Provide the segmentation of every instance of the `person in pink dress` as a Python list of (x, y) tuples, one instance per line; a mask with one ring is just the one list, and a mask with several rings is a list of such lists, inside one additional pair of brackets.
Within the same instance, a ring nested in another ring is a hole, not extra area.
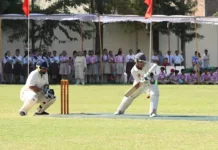
[(97, 67), (97, 60), (98, 62), (97, 57), (98, 56), (94, 55), (94, 51), (90, 51), (89, 62), (89, 72), (88, 70), (90, 77), (90, 83), (96, 83), (97, 81), (98, 70)]
[(63, 51), (61, 56), (60, 57), (60, 68), (59, 73), (62, 77), (62, 79), (68, 79), (69, 71), (69, 57), (67, 55), (66, 51)]
[(187, 74), (185, 82), (188, 84), (197, 84), (198, 82), (198, 77), (195, 70), (191, 70), (190, 74)]
[(122, 83), (122, 76), (124, 73), (124, 58), (122, 54), (122, 50), (119, 49), (117, 56), (115, 56), (115, 61), (116, 65), (115, 69), (116, 67), (116, 83)]
[(103, 67), (103, 83), (107, 83), (108, 81), (108, 79), (112, 72), (111, 71), (110, 63), (109, 60), (110, 62), (109, 57), (110, 59), (107, 49), (104, 49), (104, 53), (102, 57)]
[(185, 69), (181, 69), (181, 73), (179, 75), (179, 83), (182, 84), (186, 84), (185, 78), (186, 80), (187, 74), (185, 73)]
[(116, 74), (115, 69), (115, 58), (112, 51), (109, 51), (109, 57), (108, 55), (109, 59), (109, 61), (111, 72), (109, 80), (110, 78), (110, 82), (114, 83), (115, 81)]

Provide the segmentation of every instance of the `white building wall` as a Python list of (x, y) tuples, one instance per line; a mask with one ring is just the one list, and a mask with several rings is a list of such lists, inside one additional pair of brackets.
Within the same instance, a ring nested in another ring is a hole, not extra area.
[[(111, 50), (116, 54), (119, 48), (123, 49), (124, 54), (128, 53), (128, 51), (130, 48), (136, 51), (136, 37), (135, 33), (125, 33), (123, 29), (121, 28), (124, 26), (117, 24), (107, 24), (105, 25), (104, 26), (104, 48), (108, 48), (106, 49)], [(76, 50), (81, 50), (81, 39), (80, 34), (69, 31), (71, 35), (72, 35), (78, 39), (77, 41), (69, 41), (63, 44), (56, 41), (52, 44), (52, 46), (48, 48), (50, 50), (48, 51), (57, 50), (59, 54), (60, 53), (64, 50), (66, 50), (68, 54), (72, 56), (73, 51)], [(9, 43), (7, 37), (10, 33), (3, 33), (3, 54), (8, 50), (10, 50), (14, 55), (15, 49), (19, 48), (21, 51), (22, 56), (23, 54), (24, 48), (24, 44), (21, 40), (20, 42)], [(146, 35), (146, 31), (140, 31), (138, 35), (139, 39), (138, 43), (138, 47), (144, 52), (148, 55), (149, 45), (149, 36)], [(94, 37), (94, 38), (88, 40), (84, 40), (83, 47), (85, 50), (89, 50), (94, 49), (95, 43), (94, 39), (95, 37), (95, 33), (93, 33)], [(59, 39), (63, 40), (66, 39), (66, 38), (63, 32), (57, 29), (55, 32), (56, 36), (58, 35)], [(36, 42), (36, 47), (38, 47), (38, 45)]]

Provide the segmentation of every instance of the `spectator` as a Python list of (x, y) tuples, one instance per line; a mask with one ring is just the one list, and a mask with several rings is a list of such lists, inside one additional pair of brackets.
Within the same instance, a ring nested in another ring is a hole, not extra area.
[(172, 56), (171, 51), (168, 51), (164, 58), (167, 58), (168, 62), (172, 67), (174, 63), (173, 62), (173, 54)]
[(176, 53), (174, 54), (176, 54), (173, 59), (173, 60), (175, 67), (177, 66), (181, 66), (181, 65), (184, 60), (182, 55), (180, 55), (178, 50), (174, 52)]
[(210, 54), (209, 56), (208, 51), (209, 50), (205, 49), (203, 57), (203, 68), (208, 68), (210, 66), (209, 64), (210, 58)]

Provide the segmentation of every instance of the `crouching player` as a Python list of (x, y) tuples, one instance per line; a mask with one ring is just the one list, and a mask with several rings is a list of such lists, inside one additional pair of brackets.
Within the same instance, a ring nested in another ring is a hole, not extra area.
[[(117, 110), (117, 111), (113, 114), (118, 115), (124, 114), (125, 110), (128, 108), (135, 98), (136, 98), (143, 93), (147, 92), (150, 98), (150, 109), (149, 113), (150, 117), (154, 117), (157, 115), (157, 111), (159, 96), (159, 90), (157, 85), (155, 85), (155, 81), (153, 77), (154, 77), (152, 73), (155, 69), (157, 66), (156, 64), (152, 63), (146, 62), (146, 58), (144, 54), (143, 53), (139, 53), (135, 56), (136, 62), (136, 63), (133, 68), (132, 67), (131, 73), (134, 79), (133, 87), (134, 86), (137, 88), (141, 88), (139, 87), (142, 80), (146, 80), (147, 85), (146, 83), (145, 86), (142, 86), (142, 89), (137, 91), (129, 96), (124, 96), (122, 101)], [(151, 78), (150, 76), (151, 74)]]
[(48, 115), (48, 113), (44, 111), (55, 102), (54, 90), (53, 89), (49, 89), (48, 75), (47, 73), (48, 69), (48, 65), (47, 62), (43, 61), (39, 61), (36, 65), (36, 70), (32, 71), (28, 77), (26, 83), (20, 92), (20, 98), (22, 102), (23, 100), (23, 106), (20, 108), (19, 113), (22, 117), (23, 116), (27, 115), (28, 112), (35, 104), (40, 103), (39, 107), (36, 110), (35, 115)]

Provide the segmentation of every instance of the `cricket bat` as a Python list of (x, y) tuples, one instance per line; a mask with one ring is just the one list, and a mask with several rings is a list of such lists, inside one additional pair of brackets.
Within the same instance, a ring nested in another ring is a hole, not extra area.
[[(143, 85), (143, 87), (147, 86), (148, 82), (146, 80), (142, 80), (142, 81), (138, 83), (134, 86), (133, 86), (126, 92), (124, 96), (127, 97), (132, 96), (137, 90), (142, 88)], [(153, 64), (149, 70), (148, 70), (146, 74), (150, 74), (150, 72), (153, 72), (157, 66), (156, 64)], [(137, 89), (136, 85), (139, 84), (140, 84)]]
[(143, 86), (144, 83), (142, 82), (137, 83), (140, 85), (137, 87), (136, 86), (137, 84), (133, 86), (126, 92), (124, 96), (127, 97), (131, 96), (136, 90)]

